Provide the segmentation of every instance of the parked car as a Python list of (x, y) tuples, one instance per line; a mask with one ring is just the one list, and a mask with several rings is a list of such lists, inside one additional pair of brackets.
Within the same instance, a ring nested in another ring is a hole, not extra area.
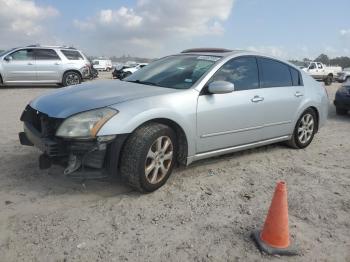
[(315, 79), (320, 81), (324, 81), (325, 85), (330, 85), (333, 81), (333, 80), (342, 70), (342, 68), (337, 66), (327, 66), (319, 62), (311, 62), (308, 67), (303, 69), (303, 70), (309, 74)]
[(112, 77), (118, 79), (123, 79), (124, 77), (124, 72), (123, 70), (130, 67), (131, 66), (125, 65), (118, 65), (116, 66), (115, 66), (113, 71), (112, 72)]
[(126, 77), (127, 77), (135, 72), (149, 64), (147, 63), (139, 63), (132, 66), (128, 65), (127, 65), (116, 67), (112, 73), (113, 78), (122, 79)]
[(339, 115), (346, 115), (347, 113), (350, 109), (350, 82), (346, 82), (342, 87), (337, 90), (335, 97), (334, 104), (336, 108), (336, 113)]
[(107, 59), (96, 59), (94, 60), (93, 61), (93, 65), (96, 70), (103, 71), (108, 71), (112, 70), (113, 66), (112, 65), (112, 61)]
[(91, 170), (112, 175), (120, 174), (131, 186), (143, 192), (154, 191), (163, 185), (170, 175), (176, 163), (188, 165), (194, 161), (246, 149), (284, 141), (293, 148), (305, 148), (310, 144), (318, 130), (325, 124), (328, 112), (328, 98), (324, 87), (304, 72), (291, 64), (260, 53), (220, 49), (191, 49), (155, 61), (121, 81), (108, 80), (85, 83), (83, 88), (74, 87), (57, 90), (32, 100), (23, 112), (21, 119), (24, 123), (24, 132), (18, 134), (22, 145), (35, 146), (43, 152), (39, 161), (41, 168), (47, 168), (52, 164), (65, 164), (65, 175), (74, 175)]
[(64, 47), (43, 46), (37, 45), (32, 45), (30, 46), (17, 48), (6, 51), (0, 54), (0, 84), (5, 85), (17, 85), (50, 84), (59, 84), (64, 86), (73, 85), (81, 83), (83, 79), (89, 78), (90, 74), (90, 62), (82, 52), (74, 48)]
[(123, 69), (122, 68), (123, 74), (123, 78), (128, 76), (132, 74), (138, 70), (146, 66), (147, 65), (149, 64), (147, 63), (138, 63), (138, 64), (132, 67), (127, 67)]
[(350, 68), (344, 68), (342, 72), (338, 73), (337, 78), (338, 82), (342, 83), (345, 82), (350, 81)]

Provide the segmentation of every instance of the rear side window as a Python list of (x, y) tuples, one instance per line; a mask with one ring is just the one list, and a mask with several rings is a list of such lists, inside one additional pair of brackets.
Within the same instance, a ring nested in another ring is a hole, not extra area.
[(259, 88), (259, 78), (257, 62), (255, 57), (238, 57), (240, 58), (235, 58), (229, 61), (225, 64), (215, 73), (210, 82), (217, 81), (227, 81), (233, 83), (235, 87), (235, 91), (254, 89)]
[(258, 58), (259, 68), (261, 72), (261, 88), (277, 87), (292, 86), (292, 79), (291, 74), (289, 68), (289, 66), (283, 63), (279, 62), (275, 60), (264, 58)]
[(72, 50), (61, 50), (61, 51), (65, 56), (68, 60), (84, 60), (84, 59), (80, 53), (80, 52)]
[(51, 49), (35, 49), (34, 52), (35, 52), (35, 56), (36, 60), (60, 60), (59, 56), (57, 55), (56, 51), (55, 51)]
[(303, 85), (303, 84), (300, 72), (297, 70), (291, 67), (290, 66), (290, 71), (291, 73), (293, 86), (299, 86)]

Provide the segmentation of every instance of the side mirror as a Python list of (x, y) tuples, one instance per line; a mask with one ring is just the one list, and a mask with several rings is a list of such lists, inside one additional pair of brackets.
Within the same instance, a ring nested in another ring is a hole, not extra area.
[(224, 81), (215, 81), (211, 83), (210, 83), (208, 87), (208, 92), (212, 94), (223, 94), (230, 93), (234, 91), (234, 84), (230, 82)]
[(9, 62), (13, 60), (13, 57), (11, 56), (7, 56), (3, 59), (8, 62)]

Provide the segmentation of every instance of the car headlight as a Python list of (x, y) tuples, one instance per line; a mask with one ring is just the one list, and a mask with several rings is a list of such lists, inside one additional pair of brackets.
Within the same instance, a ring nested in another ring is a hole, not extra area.
[(66, 119), (59, 127), (56, 133), (56, 136), (70, 138), (94, 138), (103, 125), (111, 118), (119, 112), (115, 109), (109, 108), (101, 108), (94, 110), (88, 111), (74, 115)]

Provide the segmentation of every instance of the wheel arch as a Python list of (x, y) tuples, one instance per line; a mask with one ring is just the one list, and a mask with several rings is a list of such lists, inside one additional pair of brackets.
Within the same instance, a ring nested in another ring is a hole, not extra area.
[(138, 126), (133, 132), (137, 129), (143, 126), (148, 124), (155, 123), (163, 124), (170, 127), (172, 129), (173, 129), (176, 135), (177, 141), (178, 150), (177, 155), (177, 160), (179, 164), (185, 165), (187, 164), (188, 148), (188, 140), (185, 132), (183, 128), (176, 122), (175, 121), (168, 118), (155, 118), (147, 121)]
[(316, 130), (315, 132), (317, 133), (319, 129), (319, 121), (320, 123), (319, 119), (320, 117), (318, 109), (314, 106), (311, 106), (307, 108), (304, 110), (304, 112), (309, 109), (313, 110), (315, 112), (317, 124), (316, 125)]
[(71, 72), (73, 72), (78, 73), (82, 80), (83, 78), (83, 77), (80, 71), (76, 69), (68, 69), (64, 71), (62, 75), (61, 81), (63, 84), (63, 79), (66, 73)]

